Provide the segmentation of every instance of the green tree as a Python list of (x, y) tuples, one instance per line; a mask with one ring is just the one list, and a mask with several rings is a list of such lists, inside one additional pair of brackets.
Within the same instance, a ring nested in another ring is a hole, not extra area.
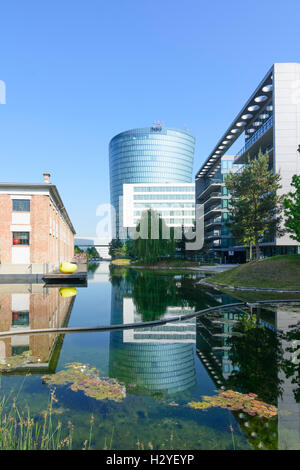
[(300, 243), (300, 175), (295, 174), (292, 179), (291, 185), (295, 188), (294, 192), (292, 191), (288, 193), (287, 197), (283, 200), (284, 208), (284, 213), (286, 218), (285, 223), (287, 230), (291, 233), (290, 237)]
[(233, 370), (228, 378), (227, 387), (243, 393), (254, 392), (263, 400), (271, 404), (276, 404), (277, 398), (281, 396), (282, 392), (283, 380), (280, 376), (283, 363), (283, 350), (280, 336), (275, 332), (260, 325), (259, 318), (255, 315), (248, 316), (244, 315), (234, 326), (232, 332), (232, 336), (228, 338), (226, 345), (230, 347), (229, 354), (229, 360), (232, 362)]
[(133, 246), (132, 251), (134, 256), (139, 260), (148, 264), (156, 262), (164, 257), (174, 255), (176, 251), (176, 241), (174, 237), (174, 229), (172, 228), (168, 229), (164, 221), (157, 212), (150, 209), (147, 211), (143, 211), (141, 217), (140, 221), (137, 226), (137, 231), (140, 235), (139, 237), (133, 240)]
[(112, 239), (110, 243), (109, 244), (109, 255), (113, 258), (119, 258), (121, 253), (121, 258), (122, 256), (122, 251), (119, 251), (122, 249), (123, 245), (123, 244), (119, 238), (115, 239)]
[(137, 310), (142, 315), (142, 321), (151, 321), (159, 319), (165, 314), (169, 306), (181, 306), (182, 302), (174, 278), (167, 276), (157, 276), (157, 274), (150, 274), (146, 272), (141, 272), (132, 279), (132, 297)]
[(86, 251), (87, 258), (99, 258), (99, 254), (95, 247), (93, 245), (92, 247), (88, 247)]
[(225, 181), (226, 186), (231, 193), (230, 210), (230, 219), (227, 225), (236, 241), (249, 246), (255, 245), (256, 251), (256, 258), (260, 259), (260, 244), (263, 238), (267, 238), (272, 239), (275, 235), (280, 236), (284, 233), (282, 226), (282, 214), (283, 196), (278, 195), (278, 191), (281, 187), (280, 182), (280, 175), (269, 169), (269, 155), (263, 155), (260, 150), (257, 158), (251, 161), (248, 155), (248, 163), (240, 172), (230, 173), (226, 176)]
[(74, 255), (79, 254), (85, 252), (77, 245), (75, 245), (74, 248)]

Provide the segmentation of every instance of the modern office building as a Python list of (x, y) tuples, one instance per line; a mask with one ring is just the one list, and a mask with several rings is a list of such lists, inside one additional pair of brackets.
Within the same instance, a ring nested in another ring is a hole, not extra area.
[(121, 212), (119, 215), (119, 198), (123, 196), (123, 185), (137, 183), (157, 183), (161, 184), (172, 183), (192, 183), (193, 162), (195, 139), (190, 133), (184, 130), (172, 129), (164, 127), (156, 122), (152, 127), (135, 129), (120, 133), (113, 138), (110, 142), (109, 148), (110, 164), (110, 183), (111, 203), (116, 212), (116, 237), (123, 238), (127, 238), (126, 230), (123, 230), (123, 226), (122, 203), (121, 206)]
[(8, 274), (19, 273), (44, 273), (57, 268), (62, 261), (71, 261), (74, 254), (74, 237), (75, 231), (56, 187), (49, 182), (50, 174), (44, 174), (44, 183), (40, 184), (18, 183), (0, 183), (0, 209), (1, 213), (0, 226), (0, 273)]
[(128, 228), (136, 227), (141, 216), (142, 212), (150, 209), (156, 211), (162, 218), (168, 227), (193, 227), (195, 216), (195, 183), (167, 183), (163, 184), (143, 183), (137, 184), (123, 184), (123, 227)]
[[(248, 154), (252, 160), (258, 155), (260, 148), (263, 153), (270, 155), (270, 164), (274, 171), (281, 174), (281, 185), (280, 194), (286, 194), (292, 189), (290, 185), (293, 174), (300, 174), (300, 159), (297, 150), (300, 140), (300, 63), (275, 63), (267, 73), (213, 149), (196, 175), (196, 202), (203, 200), (209, 191), (215, 191), (215, 179), (221, 179), (220, 184), (224, 187), (224, 174), (220, 173), (222, 162), (227, 161), (225, 155), (240, 136), (245, 139), (243, 145), (234, 160), (234, 166), (247, 164)], [(261, 249), (264, 256), (271, 256), (277, 254), (300, 253), (300, 245), (287, 234), (282, 237), (275, 237), (271, 240), (265, 240), (261, 245)], [(241, 253), (246, 249), (233, 243), (227, 247), (223, 245), (223, 238), (219, 247), (211, 245), (211, 253), (218, 258), (221, 252), (223, 262), (225, 257), (230, 260), (240, 261)], [(224, 228), (223, 219), (220, 229)], [(207, 216), (208, 222), (212, 220)], [(207, 236), (206, 241), (210, 241)]]
[(202, 204), (204, 207), (204, 238), (207, 245), (209, 247), (208, 256), (217, 261), (225, 263), (231, 260), (231, 249), (233, 242), (231, 235), (226, 225), (228, 219), (230, 206), (230, 196), (224, 182), (224, 178), (227, 173), (233, 170), (235, 156), (224, 155), (215, 166), (215, 171), (212, 177), (209, 175), (198, 180), (197, 197), (197, 204)]

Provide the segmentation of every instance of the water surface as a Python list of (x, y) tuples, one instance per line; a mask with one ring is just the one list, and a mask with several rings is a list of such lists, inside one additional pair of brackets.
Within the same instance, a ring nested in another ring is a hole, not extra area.
[[(50, 386), (43, 377), (48, 376), (54, 381), (68, 370), (68, 363), (78, 363), (76, 367), (96, 369), (95, 375), (112, 387), (107, 396), (89, 396), (84, 380), (76, 391), (73, 383), (55, 385), (55, 419), (59, 419), (65, 427), (69, 421), (74, 427), (73, 448), (81, 449), (89, 434), (91, 415), (94, 420), (91, 448), (98, 449), (287, 449), (299, 448), (300, 420), (299, 408), (300, 390), (298, 357), (300, 308), (296, 304), (270, 305), (250, 309), (238, 307), (213, 311), (206, 315), (156, 326), (113, 331), (65, 334), (49, 333), (34, 335), (29, 330), (63, 326), (74, 327), (125, 324), (161, 320), (239, 301), (221, 292), (201, 287), (198, 283), (202, 275), (191, 273), (180, 275), (157, 274), (124, 268), (111, 268), (105, 262), (93, 267), (89, 274), (88, 287), (76, 287), (77, 294), (68, 298), (58, 287), (46, 287), (41, 284), (31, 285), (0, 285), (0, 331), (28, 330), (27, 334), (0, 337), (1, 381), (1, 396), (16, 397), (20, 409), (28, 405), (34, 418), (40, 421), (49, 401)], [(278, 408), (278, 415), (271, 418), (250, 415), (241, 411), (212, 407), (205, 409), (194, 409), (189, 403), (203, 401), (202, 396), (213, 397), (220, 391), (229, 389), (245, 394), (256, 393), (257, 399)], [(24, 354), (32, 354), (30, 363), (24, 359)], [(117, 400), (116, 393), (123, 395)]]

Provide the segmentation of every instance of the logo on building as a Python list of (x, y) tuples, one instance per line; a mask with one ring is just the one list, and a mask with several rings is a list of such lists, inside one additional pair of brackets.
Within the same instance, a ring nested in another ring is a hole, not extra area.
[(152, 130), (157, 131), (161, 131), (163, 127), (163, 123), (160, 121), (153, 121)]

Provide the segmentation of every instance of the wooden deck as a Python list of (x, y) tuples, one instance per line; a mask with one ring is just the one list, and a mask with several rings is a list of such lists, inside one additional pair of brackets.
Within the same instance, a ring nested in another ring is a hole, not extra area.
[(59, 271), (43, 275), (43, 281), (47, 283), (55, 284), (59, 285), (66, 284), (82, 284), (87, 283), (87, 263), (82, 263), (78, 265), (78, 269), (72, 274), (63, 274), (59, 272)]

